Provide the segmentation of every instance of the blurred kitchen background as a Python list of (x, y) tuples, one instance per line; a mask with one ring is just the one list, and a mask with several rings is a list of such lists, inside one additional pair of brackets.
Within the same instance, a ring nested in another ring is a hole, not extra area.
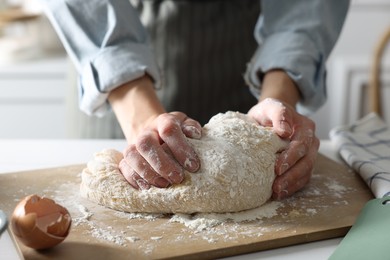
[[(69, 138), (114, 138), (120, 136), (119, 130), (112, 131), (110, 126), (116, 123), (112, 113), (102, 120), (85, 116), (78, 110), (76, 82), (77, 75), (62, 46), (37, 0), (0, 0), (0, 139), (21, 138), (54, 138), (58, 139)], [(322, 139), (327, 139), (329, 130), (335, 126), (352, 123), (370, 112), (370, 97), (371, 79), (375, 72), (380, 79), (380, 84), (383, 116), (390, 124), (390, 62), (390, 46), (390, 42), (386, 45), (384, 39), (390, 28), (390, 0), (352, 0), (348, 16), (340, 38), (328, 62), (328, 101), (318, 112), (310, 117), (317, 123), (317, 134)], [(381, 41), (383, 46), (383, 55), (374, 56)], [(373, 68), (374, 60), (379, 64), (380, 70)]]

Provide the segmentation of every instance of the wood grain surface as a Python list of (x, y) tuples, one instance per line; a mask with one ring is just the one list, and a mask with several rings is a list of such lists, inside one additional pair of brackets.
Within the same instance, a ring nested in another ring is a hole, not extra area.
[[(9, 217), (20, 199), (29, 194), (35, 194), (51, 198), (68, 209), (72, 216), (73, 222), (70, 234), (64, 242), (49, 250), (37, 251), (21, 246), (25, 259), (168, 259), (210, 259), (264, 250), (342, 236), (346, 234), (366, 202), (374, 197), (358, 175), (344, 165), (339, 164), (319, 154), (311, 182), (306, 188), (292, 197), (281, 202), (277, 208), (277, 214), (271, 217), (258, 220), (238, 223), (230, 221), (201, 231), (192, 229), (182, 224), (170, 222), (171, 216), (152, 217), (148, 219), (133, 219), (130, 214), (117, 212), (92, 203), (79, 196), (80, 171), (86, 166), (80, 165), (7, 174), (0, 175), (0, 207)], [(87, 220), (85, 210), (88, 210), (91, 215)]]

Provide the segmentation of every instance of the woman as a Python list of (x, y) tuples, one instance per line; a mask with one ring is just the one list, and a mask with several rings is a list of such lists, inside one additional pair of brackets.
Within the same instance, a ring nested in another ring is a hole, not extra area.
[[(216, 113), (231, 110), (246, 112), (261, 125), (271, 126), (279, 136), (290, 140), (289, 146), (278, 158), (275, 168), (276, 178), (273, 187), (273, 198), (282, 199), (301, 189), (309, 181), (320, 142), (315, 136), (315, 124), (302, 114), (315, 110), (325, 102), (325, 62), (338, 37), (348, 9), (349, 1), (331, 0), (273, 0), (255, 1), (229, 0), (189, 1), (147, 1), (109, 0), (47, 0), (48, 15), (80, 74), (80, 108), (88, 114), (103, 115), (111, 106), (129, 144), (124, 154), (125, 160), (121, 167), (122, 174), (134, 188), (147, 189), (152, 185), (163, 188), (183, 180), (184, 169), (195, 173), (201, 165), (196, 154), (184, 137), (199, 138), (201, 134), (201, 125)], [(250, 85), (253, 95), (244, 86), (243, 73), (249, 61), (245, 75), (246, 83)]]

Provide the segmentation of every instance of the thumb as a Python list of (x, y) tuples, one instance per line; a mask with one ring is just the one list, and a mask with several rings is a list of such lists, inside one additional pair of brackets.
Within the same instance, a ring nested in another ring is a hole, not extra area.
[(273, 122), (273, 128), (276, 134), (281, 137), (284, 138), (290, 137), (292, 135), (293, 131), (293, 126), (287, 120), (281, 119), (282, 120), (277, 120)]

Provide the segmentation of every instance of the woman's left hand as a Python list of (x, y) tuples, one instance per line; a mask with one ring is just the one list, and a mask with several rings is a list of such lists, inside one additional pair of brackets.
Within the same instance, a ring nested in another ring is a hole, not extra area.
[(278, 157), (275, 164), (275, 171), (276, 177), (273, 186), (273, 198), (278, 199), (283, 199), (293, 194), (304, 187), (309, 181), (311, 177), (319, 145), (319, 140), (315, 135), (315, 123), (308, 118), (300, 114), (291, 106), (278, 100), (270, 98), (266, 98), (253, 107), (247, 114), (255, 119), (260, 125), (272, 127), (276, 133), (282, 138), (289, 140), (288, 146)]

